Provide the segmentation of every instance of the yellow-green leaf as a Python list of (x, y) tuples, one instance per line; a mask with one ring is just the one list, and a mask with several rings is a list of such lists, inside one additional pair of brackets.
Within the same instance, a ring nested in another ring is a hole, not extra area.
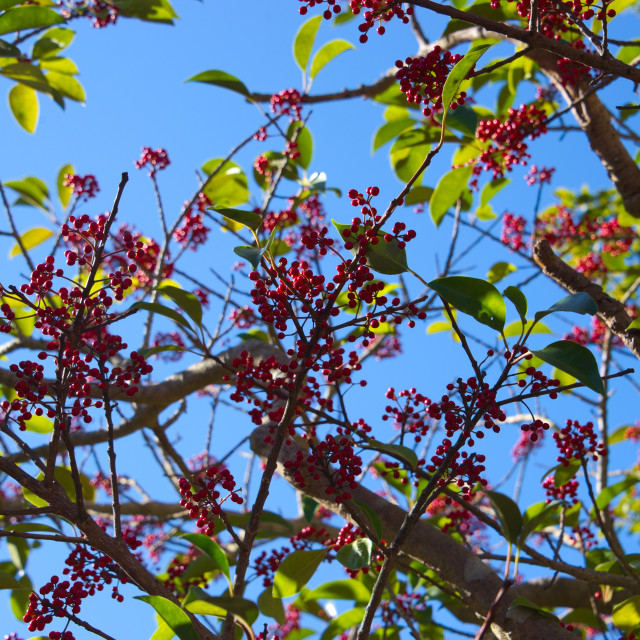
[[(21, 241), (25, 250), (31, 249), (39, 245), (55, 234), (52, 231), (46, 228), (41, 228), (39, 227), (28, 230), (21, 235)], [(20, 254), (21, 248), (17, 242), (12, 248), (8, 256), (12, 258)]]
[(314, 78), (323, 67), (340, 54), (347, 50), (356, 48), (352, 44), (344, 40), (334, 40), (324, 45), (315, 55), (312, 62), (310, 72), (310, 77)]
[(10, 107), (17, 121), (24, 129), (30, 133), (34, 133), (37, 124), (39, 112), (39, 105), (37, 96), (35, 90), (23, 84), (16, 84), (11, 90), (9, 94), (9, 101)]

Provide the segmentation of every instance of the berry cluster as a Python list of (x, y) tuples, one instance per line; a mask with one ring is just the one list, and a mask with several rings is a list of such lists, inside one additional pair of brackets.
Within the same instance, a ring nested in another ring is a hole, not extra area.
[(530, 423), (525, 423), (520, 426), (520, 435), (519, 439), (514, 446), (511, 452), (514, 462), (527, 457), (533, 449), (539, 447), (542, 443), (544, 432), (550, 428), (549, 424), (539, 419), (536, 419)]
[(400, 391), (397, 395), (394, 388), (389, 388), (384, 396), (390, 400), (395, 401), (396, 406), (388, 405), (385, 408), (385, 413), (382, 417), (383, 421), (393, 420), (393, 424), (395, 428), (400, 430), (404, 433), (414, 434), (415, 442), (420, 442), (422, 438), (426, 435), (430, 427), (428, 419), (428, 408), (431, 402), (428, 398), (417, 392), (415, 388)]
[(100, 190), (95, 176), (88, 174), (84, 176), (73, 174), (65, 174), (63, 183), (65, 187), (71, 187), (74, 194), (80, 200), (88, 201), (90, 199), (95, 197)]
[(519, 164), (525, 165), (530, 156), (527, 152), (528, 146), (524, 141), (528, 138), (535, 139), (547, 131), (545, 122), (547, 118), (546, 113), (534, 104), (523, 105), (518, 109), (509, 109), (507, 119), (503, 122), (497, 119), (491, 120), (484, 120), (479, 123), (475, 137), (486, 145), (474, 165), (474, 175), (479, 175), (484, 170), (493, 172), (493, 179), (503, 178), (505, 172), (511, 171), (513, 166)]
[[(206, 535), (213, 536), (215, 529), (211, 516), (219, 516), (222, 512), (221, 504), (228, 499), (237, 504), (243, 504), (243, 498), (239, 496), (233, 476), (229, 470), (220, 465), (212, 465), (206, 469), (204, 476), (200, 475), (191, 482), (182, 476), (179, 481), (179, 487), (182, 497), (180, 504), (188, 511), (191, 518), (196, 520), (196, 524)], [(221, 498), (220, 487), (227, 492), (225, 496)]]
[(534, 163), (525, 177), (525, 180), (529, 186), (546, 184), (550, 184), (555, 168), (538, 167)]
[(590, 457), (594, 460), (598, 460), (598, 456), (607, 456), (607, 451), (603, 444), (598, 442), (592, 421), (582, 425), (577, 420), (567, 420), (566, 425), (559, 433), (554, 433), (553, 437), (560, 455), (557, 458), (558, 462), (564, 466), (569, 466), (571, 460), (580, 460), (585, 461)]
[(523, 238), (526, 227), (526, 218), (507, 212), (503, 215), (502, 224), (501, 241), (508, 246), (513, 251), (527, 250), (527, 242)]
[[(378, 24), (376, 31), (380, 35), (385, 34), (385, 28), (382, 23), (387, 22), (396, 17), (401, 20), (403, 24), (407, 24), (413, 12), (412, 6), (404, 10), (401, 0), (350, 0), (349, 5), (353, 14), (358, 16), (364, 9), (363, 16), (364, 21), (358, 26), (361, 33), (359, 40), (362, 44), (368, 41), (368, 32)], [(299, 9), (300, 15), (305, 15), (309, 9), (326, 1), (329, 7), (323, 14), (324, 18), (328, 20), (341, 11), (341, 7), (337, 4), (337, 0), (299, 0), (304, 3)]]
[[(452, 68), (464, 56), (457, 54), (452, 54), (448, 51), (441, 53), (441, 48), (437, 45), (426, 56), (414, 58), (408, 57), (405, 61), (399, 60), (395, 63), (397, 68), (396, 77), (400, 84), (401, 91), (405, 94), (408, 102), (415, 104), (424, 104), (423, 114), (428, 117), (434, 112), (442, 111), (442, 92), (444, 84)], [(452, 103), (451, 108), (454, 109), (465, 102), (466, 92), (461, 92)]]
[(157, 172), (166, 168), (170, 163), (166, 149), (159, 148), (153, 151), (150, 147), (143, 147), (141, 158), (134, 163), (138, 170), (149, 166), (149, 176), (154, 177)]
[(197, 197), (194, 204), (195, 212), (193, 207), (188, 210), (183, 211), (182, 223), (174, 232), (173, 236), (176, 242), (183, 247), (189, 247), (192, 251), (196, 251), (198, 247), (206, 242), (210, 229), (203, 224), (204, 215), (207, 209), (212, 203), (204, 193), (200, 192)]
[(111, 24), (116, 24), (119, 13), (119, 8), (110, 2), (103, 0), (67, 0), (63, 5), (62, 1), (57, 3), (62, 6), (60, 13), (63, 17), (68, 19), (79, 16), (91, 19), (93, 28), (104, 28)]
[(301, 120), (301, 109), (302, 97), (300, 93), (297, 89), (287, 89), (279, 92), (279, 93), (272, 95), (270, 102), (271, 110), (274, 113), (289, 116), (296, 120)]

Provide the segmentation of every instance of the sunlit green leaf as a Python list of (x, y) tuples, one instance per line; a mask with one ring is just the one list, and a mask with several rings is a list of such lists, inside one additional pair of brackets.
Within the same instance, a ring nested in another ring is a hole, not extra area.
[(157, 303), (153, 303), (140, 301), (133, 304), (130, 308), (130, 310), (137, 309), (143, 309), (166, 317), (189, 329), (192, 329), (186, 319), (179, 313), (173, 309), (164, 306)]
[(247, 98), (250, 98), (250, 93), (244, 83), (234, 76), (226, 72), (219, 70), (211, 70), (202, 72), (188, 79), (187, 82), (200, 82), (215, 85), (239, 93)]
[(293, 50), (295, 60), (300, 69), (304, 72), (307, 66), (313, 46), (317, 32), (322, 21), (322, 16), (314, 16), (305, 22), (300, 28), (294, 39)]
[(442, 95), (443, 113), (446, 113), (450, 106), (453, 99), (458, 92), (461, 84), (464, 80), (477, 61), (491, 45), (477, 45), (472, 47), (456, 65), (452, 69), (447, 78), (443, 87)]
[(315, 55), (312, 61), (310, 71), (310, 77), (313, 79), (323, 67), (336, 57), (347, 50), (356, 48), (352, 44), (344, 40), (334, 40), (324, 45)]
[[(46, 228), (37, 227), (39, 228), (33, 228), (21, 234), (20, 238), (22, 243), (23, 248), (27, 251), (41, 244), (54, 235), (52, 231)], [(21, 246), (16, 242), (10, 251), (9, 257), (12, 258), (21, 253)]]
[(196, 295), (190, 292), (175, 286), (166, 284), (160, 284), (157, 289), (163, 295), (169, 298), (195, 322), (199, 326), (201, 326), (203, 313), (202, 306)]
[(39, 109), (38, 99), (35, 90), (23, 84), (16, 84), (11, 90), (9, 94), (9, 102), (12, 113), (18, 122), (24, 129), (30, 133), (34, 132), (38, 121)]
[(448, 210), (454, 206), (466, 188), (473, 171), (473, 167), (469, 166), (454, 169), (443, 176), (439, 181), (435, 188), (430, 200), (430, 211), (432, 219), (435, 225), (439, 226)]
[(300, 591), (302, 587), (306, 585), (326, 556), (328, 550), (324, 549), (309, 551), (295, 551), (286, 557), (279, 565), (274, 577), (273, 590), (273, 595), (280, 598), (294, 595)]
[(199, 637), (194, 628), (187, 614), (176, 604), (166, 598), (159, 596), (137, 596), (134, 598), (146, 602), (152, 606), (158, 614), (178, 637), (181, 640), (198, 640)]
[(44, 27), (65, 22), (64, 18), (58, 13), (51, 8), (31, 5), (11, 8), (0, 14), (0, 35), (24, 30)]
[(337, 553), (337, 560), (348, 569), (356, 571), (370, 566), (372, 558), (373, 545), (372, 541), (367, 538), (361, 538), (348, 545), (343, 546)]

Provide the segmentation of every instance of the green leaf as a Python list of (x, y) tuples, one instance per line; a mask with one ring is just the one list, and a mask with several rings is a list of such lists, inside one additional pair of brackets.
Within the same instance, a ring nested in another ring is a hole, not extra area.
[(228, 580), (230, 580), (229, 565), (228, 558), (220, 546), (208, 536), (203, 534), (187, 533), (180, 536), (188, 541), (210, 558)]
[(461, 84), (477, 61), (491, 45), (478, 45), (471, 48), (464, 56), (451, 70), (443, 87), (442, 95), (443, 113), (443, 118), (451, 104), (451, 102), (458, 91)]
[(322, 548), (321, 550), (305, 551), (295, 551), (285, 558), (280, 564), (274, 577), (273, 590), (273, 596), (280, 598), (294, 595), (300, 591), (310, 579), (326, 556), (328, 550)]
[(250, 93), (244, 83), (234, 76), (226, 72), (219, 70), (207, 70), (209, 71), (202, 72), (188, 79), (187, 82), (200, 82), (215, 85), (239, 93), (249, 99), (250, 99)]
[(378, 149), (404, 132), (412, 128), (416, 121), (408, 117), (399, 120), (395, 120), (385, 123), (376, 131), (373, 142), (373, 152), (377, 151)]
[[(204, 615), (211, 615), (222, 618), (226, 617), (229, 612), (245, 621), (249, 627), (255, 621), (259, 614), (258, 608), (254, 602), (238, 597), (222, 596), (210, 597), (203, 591), (195, 600), (188, 596), (185, 602), (185, 608), (193, 613)], [(191, 587), (189, 593), (192, 594), (195, 588)]]
[(383, 530), (381, 522), (376, 512), (367, 504), (361, 501), (357, 500), (352, 500), (363, 512), (373, 527), (377, 537), (378, 541), (383, 538)]
[(198, 640), (198, 636), (187, 614), (177, 605), (168, 599), (161, 596), (137, 596), (134, 598), (146, 602), (152, 606), (158, 614), (170, 628), (177, 635), (180, 640)]
[(149, 640), (172, 640), (175, 636), (175, 634), (166, 623), (160, 616), (156, 615), (158, 627)]
[[(76, 492), (71, 470), (68, 467), (58, 466), (54, 468), (54, 479), (58, 482), (72, 502), (76, 502)], [(84, 474), (80, 473), (80, 482), (84, 499), (89, 502), (93, 502), (95, 495), (95, 489), (91, 484), (90, 480)], [(38, 496), (23, 486), (22, 490), (25, 500), (37, 507), (43, 507), (49, 505), (46, 501)], [(37, 477), (38, 480), (44, 480), (44, 474), (40, 473)]]
[(467, 166), (454, 169), (443, 176), (436, 186), (430, 200), (430, 211), (432, 219), (436, 227), (439, 226), (448, 210), (454, 206), (466, 188), (473, 171), (473, 166)]
[(405, 197), (404, 202), (405, 206), (407, 206), (422, 203), (429, 201), (432, 196), (434, 189), (430, 187), (420, 186), (412, 188), (408, 195)]
[(367, 538), (363, 538), (341, 548), (337, 554), (337, 560), (347, 568), (353, 570), (359, 570), (370, 566), (372, 558), (373, 542)]
[(72, 76), (65, 73), (61, 73), (56, 71), (49, 71), (45, 76), (48, 83), (51, 87), (62, 95), (72, 100), (79, 102), (84, 103), (86, 99), (86, 95), (82, 86), (77, 79)]
[(362, 608), (356, 608), (345, 612), (336, 618), (335, 618), (329, 623), (320, 638), (320, 640), (330, 640), (336, 636), (341, 634), (348, 630), (357, 626), (362, 622), (366, 611)]
[(504, 327), (506, 316), (506, 309), (503, 297), (493, 285), (483, 280), (462, 276), (451, 276), (434, 280), (428, 283), (429, 287), (435, 291), (445, 300), (461, 312), (472, 316), (479, 322), (501, 332)]
[(494, 509), (497, 518), (500, 523), (503, 534), (506, 540), (511, 543), (515, 542), (522, 531), (523, 523), (523, 518), (517, 504), (509, 497), (501, 493), (493, 491), (487, 491), (487, 495)]
[(184, 318), (181, 314), (172, 309), (159, 304), (160, 303), (154, 303), (139, 301), (132, 305), (129, 310), (138, 309), (143, 309), (166, 317), (191, 330), (189, 323)]
[(297, 128), (299, 131), (296, 140), (297, 144), (297, 148), (300, 155), (293, 161), (306, 170), (310, 165), (313, 153), (313, 138), (307, 127), (296, 121), (293, 121), (290, 125), (287, 131), (287, 139), (291, 139)]
[(31, 419), (25, 422), (25, 426), (27, 431), (36, 433), (47, 434), (53, 432), (53, 424), (52, 420), (43, 415), (44, 416), (39, 416), (33, 415)]
[[(524, 329), (522, 320), (517, 320), (506, 326), (503, 332), (504, 337), (513, 337), (520, 336), (522, 332), (526, 333), (533, 321), (531, 320), (525, 320)], [(531, 334), (549, 334), (554, 333), (543, 323), (537, 322), (531, 331)]]
[[(597, 509), (602, 510), (606, 509), (610, 502), (621, 493), (626, 491), (640, 482), (640, 478), (636, 476), (629, 476), (627, 478), (612, 485), (605, 487), (596, 498), (595, 505)], [(592, 517), (595, 517), (595, 510), (592, 509)]]
[(553, 518), (561, 505), (559, 501), (548, 503), (542, 502), (532, 505), (528, 508), (523, 516), (523, 525), (519, 540), (523, 543), (532, 532), (540, 530), (556, 522)]
[(12, 113), (18, 122), (24, 129), (30, 133), (34, 133), (38, 121), (39, 109), (38, 99), (35, 90), (23, 84), (16, 84), (11, 90), (9, 94), (9, 102)]
[(294, 40), (293, 47), (293, 52), (295, 60), (300, 69), (304, 72), (307, 66), (318, 29), (322, 21), (322, 16), (315, 16), (306, 21), (300, 28)]
[(640, 596), (633, 596), (614, 606), (612, 617), (615, 625), (624, 631), (631, 631), (640, 624)]
[[(446, 122), (447, 129), (455, 129), (470, 137), (475, 138), (479, 117), (472, 107), (467, 104), (458, 105), (456, 109), (447, 113)], [(434, 119), (438, 120), (438, 113)]]
[(540, 311), (535, 314), (535, 319), (538, 320), (552, 313), (564, 311), (584, 314), (595, 315), (597, 312), (597, 306), (594, 300), (587, 293), (581, 292), (580, 293), (572, 294), (558, 301), (546, 310)]
[(62, 28), (54, 28), (45, 32), (33, 45), (31, 57), (37, 59), (48, 59), (55, 56), (65, 48), (70, 45), (73, 40), (75, 34), (72, 29)]
[(36, 177), (31, 176), (19, 181), (14, 181), (6, 182), (5, 186), (10, 188), (21, 195), (20, 204), (26, 204), (37, 207), (46, 212), (49, 211), (44, 202), (50, 198), (46, 184)]
[(308, 496), (302, 496), (302, 509), (303, 515), (305, 519), (308, 523), (311, 523), (319, 504), (318, 502)]
[(223, 207), (208, 207), (209, 211), (214, 211), (235, 222), (256, 232), (262, 225), (262, 217), (252, 211), (242, 211), (239, 209), (226, 209)]
[[(389, 275), (395, 275), (408, 271), (406, 251), (398, 246), (398, 242), (395, 238), (390, 242), (384, 241), (385, 232), (381, 231), (378, 234), (378, 243), (374, 245), (370, 243), (366, 250), (367, 264), (372, 270)], [(343, 241), (347, 240), (342, 234), (345, 229), (350, 229), (351, 225), (341, 224), (332, 219), (332, 223), (339, 233)], [(358, 250), (357, 243), (351, 251), (355, 256)], [(354, 238), (353, 233), (348, 239)]]
[(61, 168), (58, 174), (56, 183), (57, 185), (58, 196), (62, 206), (65, 210), (73, 193), (73, 188), (69, 186), (64, 185), (66, 175), (72, 175), (76, 172), (71, 164), (68, 164)]
[(135, 18), (146, 21), (173, 24), (173, 19), (178, 17), (168, 0), (110, 0), (112, 4), (116, 5), (119, 9), (122, 16)]
[(215, 172), (215, 176), (206, 182), (203, 192), (216, 207), (235, 207), (249, 201), (248, 179), (237, 164), (221, 159), (213, 159), (203, 165), (202, 170), (209, 175)]
[(368, 445), (362, 448), (386, 453), (397, 459), (404, 461), (413, 471), (418, 467), (418, 455), (411, 449), (402, 445), (382, 443), (373, 439), (368, 439)]
[[(41, 228), (33, 228), (25, 232), (20, 236), (22, 244), (25, 250), (29, 250), (41, 244), (55, 234), (52, 231), (46, 228)], [(9, 253), (9, 257), (12, 258), (21, 253), (21, 246), (16, 242)]]
[(511, 273), (517, 271), (516, 266), (510, 263), (504, 262), (500, 262), (494, 263), (487, 274), (487, 279), (489, 283), (493, 284), (503, 279)]
[(285, 624), (286, 618), (282, 601), (280, 598), (274, 598), (272, 592), (272, 588), (268, 587), (259, 597), (257, 602), (260, 610), (263, 614), (272, 618), (273, 618), (281, 625)]
[(257, 247), (245, 246), (238, 246), (233, 249), (234, 253), (250, 263), (255, 270), (258, 268), (260, 261), (265, 253), (267, 248), (258, 249)]
[(510, 300), (515, 307), (522, 320), (525, 321), (528, 308), (528, 303), (525, 295), (520, 290), (512, 286), (510, 286), (505, 289), (503, 293), (506, 298)]
[(146, 358), (152, 357), (151, 356), (170, 351), (176, 351), (181, 352), (185, 351), (185, 347), (182, 347), (178, 345), (169, 344), (167, 345), (160, 345), (149, 348), (138, 349), (138, 353)]
[(28, 6), (12, 7), (0, 15), (0, 35), (24, 30), (44, 27), (65, 22), (64, 18), (50, 7)]
[(516, 607), (524, 607), (531, 610), (535, 611), (539, 614), (553, 619), (558, 620), (557, 616), (543, 609), (534, 603), (525, 598), (521, 597), (517, 597), (510, 603), (509, 609)]
[(540, 350), (532, 351), (533, 355), (567, 373), (573, 376), (587, 387), (600, 394), (604, 394), (604, 386), (600, 376), (598, 364), (593, 354), (588, 348), (571, 341), (557, 341)]
[(352, 44), (344, 40), (334, 40), (324, 45), (315, 55), (311, 64), (310, 73), (310, 78), (313, 79), (323, 67), (336, 57), (345, 51), (356, 48)]
[(562, 464), (558, 465), (551, 470), (554, 474), (554, 485), (556, 488), (564, 485), (574, 478), (581, 466), (580, 460), (571, 459), (568, 465), (564, 465)]
[(508, 184), (510, 183), (510, 180), (505, 178), (501, 178), (492, 181), (486, 184), (481, 193), (480, 200), (481, 205), (485, 205), (501, 190)]
[(305, 600), (333, 599), (340, 600), (352, 600), (357, 604), (368, 603), (371, 594), (370, 590), (360, 581), (353, 579), (346, 579), (344, 580), (334, 581), (326, 583), (311, 591), (304, 593)]
[(9, 43), (4, 40), (0, 39), (0, 58), (4, 57), (9, 58), (17, 58), (21, 56), (21, 52), (20, 49)]
[(640, 318), (636, 318), (638, 319), (633, 320), (627, 328), (626, 330), (640, 330)]
[(0, 589), (26, 589), (26, 587), (22, 587), (18, 581), (11, 575), (3, 571), (0, 571)]
[(156, 288), (161, 294), (173, 300), (178, 306), (182, 310), (199, 326), (201, 326), (203, 313), (202, 306), (198, 298), (192, 293), (175, 286), (161, 284)]

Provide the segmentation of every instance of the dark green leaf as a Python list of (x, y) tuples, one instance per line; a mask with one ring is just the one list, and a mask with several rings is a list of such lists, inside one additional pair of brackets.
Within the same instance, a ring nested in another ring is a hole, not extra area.
[(181, 314), (172, 309), (156, 303), (144, 302), (140, 301), (133, 304), (129, 310), (138, 309), (143, 309), (166, 317), (191, 330), (189, 323), (184, 318)]
[(313, 153), (313, 138), (307, 127), (303, 126), (300, 123), (293, 121), (289, 127), (287, 133), (287, 138), (291, 139), (296, 129), (300, 129), (296, 139), (299, 156), (293, 161), (306, 170), (310, 165)]
[(177, 605), (168, 599), (161, 596), (137, 596), (134, 598), (146, 602), (152, 606), (158, 614), (178, 637), (181, 640), (198, 640), (198, 636), (187, 614)]
[(600, 394), (604, 394), (604, 387), (599, 372), (598, 364), (592, 352), (587, 348), (574, 342), (562, 340), (551, 344), (540, 350), (532, 350), (533, 355), (567, 373), (573, 376), (587, 387)]
[[(245, 621), (250, 626), (257, 619), (259, 612), (257, 605), (253, 602), (239, 597), (222, 596), (216, 597), (212, 597), (203, 592), (195, 599), (188, 596), (185, 602), (185, 608), (194, 613), (204, 615), (212, 615), (224, 619), (229, 612)], [(191, 586), (190, 593), (195, 589)]]
[(543, 609), (537, 605), (530, 601), (522, 597), (516, 597), (511, 603), (509, 607), (510, 609), (514, 607), (522, 607), (536, 611), (539, 614), (557, 620), (557, 616)]
[(262, 257), (266, 251), (266, 248), (258, 249), (257, 247), (243, 246), (239, 246), (232, 249), (237, 255), (246, 260), (251, 264), (254, 270), (258, 268), (260, 261)]
[(19, 589), (23, 588), (18, 581), (11, 575), (3, 571), (0, 571), (0, 589)]
[(567, 466), (562, 464), (556, 466), (550, 471), (554, 473), (554, 485), (556, 488), (564, 485), (574, 478), (581, 466), (580, 460), (572, 459)]
[(520, 290), (513, 286), (509, 286), (503, 292), (504, 296), (513, 303), (518, 313), (523, 321), (525, 320), (528, 308), (528, 303), (525, 295)]
[(35, 90), (23, 84), (16, 84), (11, 90), (9, 94), (9, 102), (12, 113), (18, 122), (24, 129), (30, 133), (34, 133), (38, 121), (39, 109), (38, 99)]
[(449, 108), (453, 99), (458, 92), (461, 84), (477, 61), (491, 45), (480, 45), (472, 47), (456, 65), (452, 69), (447, 78), (443, 87), (442, 95), (443, 113), (444, 115)]
[(454, 206), (466, 188), (473, 171), (473, 166), (467, 166), (454, 169), (443, 176), (436, 186), (430, 200), (430, 211), (432, 219), (435, 225), (439, 226), (448, 210)]
[(341, 548), (337, 554), (337, 560), (347, 568), (353, 570), (359, 570), (370, 566), (372, 558), (373, 542), (367, 538), (363, 538)]
[(344, 40), (334, 40), (324, 45), (315, 55), (311, 64), (310, 73), (310, 78), (314, 78), (323, 67), (340, 54), (347, 50), (356, 48), (352, 44)]
[(181, 352), (185, 350), (185, 348), (178, 345), (159, 345), (154, 347), (143, 349), (139, 349), (138, 353), (144, 357), (147, 358), (160, 353), (171, 351), (177, 351)]
[(511, 543), (515, 542), (522, 531), (523, 519), (517, 504), (510, 498), (504, 494), (493, 491), (487, 491), (487, 495), (494, 509), (497, 518), (500, 523), (503, 534), (506, 540)]
[(503, 330), (506, 317), (506, 309), (504, 300), (498, 290), (491, 284), (483, 280), (462, 276), (451, 276), (431, 281), (428, 286), (438, 293), (443, 299), (461, 312), (472, 316), (479, 322), (499, 331)]
[(20, 49), (9, 43), (1, 39), (0, 40), (0, 57), (17, 58), (21, 56)]
[(272, 588), (268, 587), (259, 597), (257, 603), (260, 610), (263, 614), (276, 620), (281, 625), (285, 624), (286, 619), (283, 604), (281, 598), (274, 598), (272, 592)]
[(308, 523), (312, 522), (314, 516), (317, 509), (319, 505), (316, 501), (308, 496), (302, 496), (302, 509), (303, 515), (305, 519)]
[(124, 16), (152, 22), (158, 22), (168, 24), (173, 24), (173, 19), (178, 17), (168, 0), (111, 0), (112, 4), (116, 5), (119, 9), (119, 14)]
[(44, 27), (65, 22), (64, 18), (51, 8), (30, 5), (15, 7), (9, 9), (0, 15), (0, 35), (24, 30)]
[(587, 293), (581, 292), (580, 293), (572, 294), (564, 298), (552, 305), (549, 309), (537, 312), (535, 316), (536, 321), (552, 313), (562, 311), (593, 315), (597, 314), (597, 306), (593, 299)]
[(214, 85), (222, 87), (241, 94), (250, 99), (250, 93), (244, 83), (234, 76), (221, 70), (210, 70), (198, 74), (188, 79), (187, 82), (200, 82)]
[(231, 220), (256, 232), (261, 226), (263, 221), (261, 216), (259, 214), (249, 211), (218, 207), (209, 207), (209, 210), (214, 211)]
[(342, 600), (352, 600), (357, 604), (367, 603), (371, 595), (370, 591), (363, 583), (353, 579), (347, 579), (336, 581), (328, 582), (313, 590), (305, 593), (305, 600), (333, 599)]
[(420, 186), (412, 188), (408, 195), (404, 198), (404, 204), (407, 206), (422, 203), (429, 201), (432, 196), (434, 189), (430, 187)]
[(203, 534), (187, 533), (180, 536), (187, 540), (210, 558), (220, 570), (228, 580), (230, 579), (229, 564), (227, 556), (218, 544), (208, 536)]
[(317, 32), (322, 21), (322, 16), (315, 16), (306, 21), (300, 28), (294, 40), (293, 47), (294, 58), (300, 69), (304, 72), (307, 66), (313, 46)]
[(286, 557), (279, 566), (274, 577), (273, 592), (274, 597), (286, 597), (294, 595), (300, 591), (303, 586), (307, 583), (326, 556), (328, 550), (322, 548), (321, 550), (305, 551), (295, 551)]
[[(447, 113), (446, 122), (447, 128), (455, 129), (474, 139), (479, 121), (478, 115), (470, 105), (466, 104), (457, 106), (456, 110), (452, 110)], [(438, 120), (437, 114), (435, 119)]]
[(173, 300), (178, 306), (182, 310), (199, 326), (201, 326), (203, 313), (201, 304), (198, 298), (192, 293), (172, 285), (161, 284), (157, 289), (161, 294)]
[(383, 535), (383, 531), (381, 522), (378, 516), (374, 510), (367, 504), (361, 501), (357, 500), (352, 500), (363, 512), (373, 527), (377, 537), (378, 541), (382, 539)]
[(384, 443), (371, 439), (368, 440), (368, 445), (363, 447), (365, 449), (369, 449), (386, 453), (392, 456), (393, 458), (402, 460), (413, 470), (417, 469), (418, 459), (417, 454), (411, 449), (402, 445)]

